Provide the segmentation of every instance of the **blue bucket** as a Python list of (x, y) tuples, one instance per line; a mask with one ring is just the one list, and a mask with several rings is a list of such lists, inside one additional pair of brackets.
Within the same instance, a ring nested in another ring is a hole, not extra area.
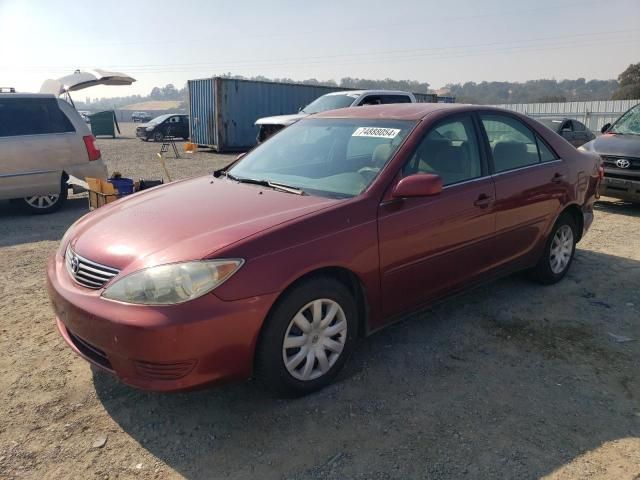
[(127, 195), (132, 194), (134, 189), (134, 180), (127, 178), (112, 178), (107, 181), (112, 184), (118, 192), (118, 196), (121, 197)]

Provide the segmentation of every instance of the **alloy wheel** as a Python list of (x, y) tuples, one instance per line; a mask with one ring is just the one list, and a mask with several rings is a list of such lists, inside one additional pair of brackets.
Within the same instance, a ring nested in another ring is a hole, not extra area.
[(327, 373), (339, 358), (344, 348), (347, 337), (347, 322), (345, 314), (341, 306), (334, 300), (324, 298), (314, 300), (303, 306), (291, 320), (285, 333), (282, 349), (282, 355), (285, 367), (290, 375), (298, 380), (307, 381), (316, 379)]
[(572, 228), (568, 225), (564, 223), (556, 232), (551, 243), (549, 260), (551, 269), (554, 274), (559, 274), (563, 272), (569, 264), (573, 251), (573, 243), (574, 238)]
[(51, 207), (57, 203), (59, 199), (60, 195), (58, 194), (50, 194), (46, 195), (27, 197), (23, 200), (33, 208), (40, 209), (46, 209)]

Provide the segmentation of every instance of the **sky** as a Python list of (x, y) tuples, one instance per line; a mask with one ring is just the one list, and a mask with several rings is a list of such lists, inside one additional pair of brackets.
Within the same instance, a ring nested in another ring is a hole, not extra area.
[(435, 90), (449, 83), (491, 81), (522, 81), (541, 78), (613, 79), (631, 63), (640, 62), (640, 0), (453, 0), (337, 1), (271, 0), (267, 1), (145, 0), (126, 1), (0, 0), (0, 86), (38, 92), (43, 80), (71, 74), (75, 69), (100, 68), (124, 72), (138, 79), (132, 86), (95, 87), (75, 94), (77, 99), (146, 94), (154, 87), (171, 83), (180, 88), (189, 80), (228, 72), (245, 76), (288, 77), (298, 81), (308, 78), (339, 80), (344, 77), (408, 79), (428, 82)]

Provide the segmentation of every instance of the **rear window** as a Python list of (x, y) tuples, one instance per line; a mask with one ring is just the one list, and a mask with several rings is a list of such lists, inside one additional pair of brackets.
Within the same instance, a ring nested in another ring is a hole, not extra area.
[(74, 127), (64, 113), (60, 109), (55, 98), (2, 98), (0, 102), (0, 137), (62, 133), (75, 131)]

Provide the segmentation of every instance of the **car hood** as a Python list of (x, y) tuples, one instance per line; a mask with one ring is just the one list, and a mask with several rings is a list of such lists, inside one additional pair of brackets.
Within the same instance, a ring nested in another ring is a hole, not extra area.
[(640, 136), (636, 135), (621, 135), (608, 133), (600, 136), (585, 146), (586, 149), (593, 151), (601, 155), (623, 156), (640, 157)]
[(168, 184), (135, 194), (130, 197), (99, 208), (79, 221), (70, 233), (70, 245), (80, 255), (93, 261), (122, 270), (133, 271), (141, 268), (174, 262), (206, 258), (220, 249), (270, 228), (335, 204), (341, 200), (305, 195), (297, 195), (208, 176)]
[(254, 125), (261, 125), (265, 124), (272, 125), (281, 125), (288, 126), (310, 115), (309, 114), (301, 112), (297, 114), (274, 116), (261, 118), (256, 121)]

